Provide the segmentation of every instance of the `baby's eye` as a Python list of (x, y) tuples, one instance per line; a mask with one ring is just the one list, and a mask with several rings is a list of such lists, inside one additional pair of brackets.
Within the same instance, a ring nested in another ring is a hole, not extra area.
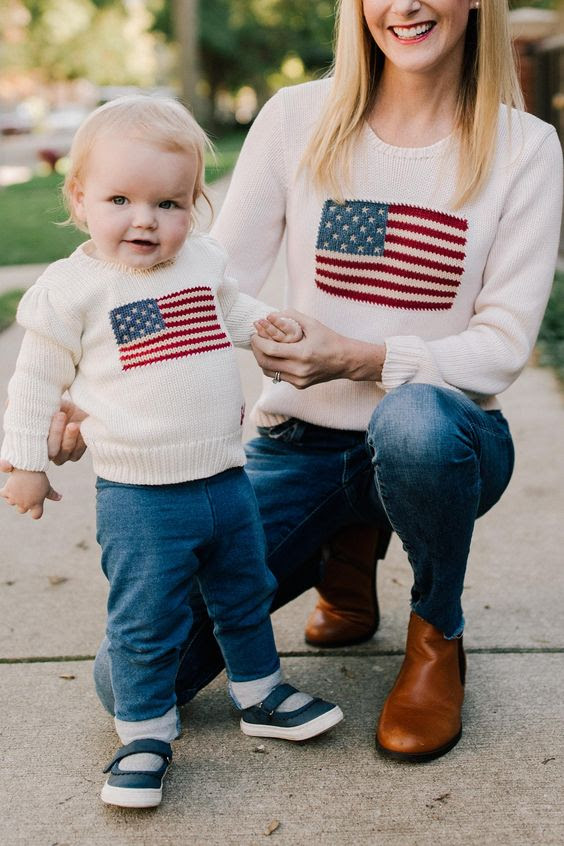
[(166, 210), (171, 209), (177, 207), (177, 205), (174, 201), (170, 200), (166, 200), (159, 203), (159, 208), (165, 209)]
[(111, 198), (111, 202), (116, 205), (121, 206), (125, 205), (127, 203), (127, 199), (123, 196), (115, 196)]

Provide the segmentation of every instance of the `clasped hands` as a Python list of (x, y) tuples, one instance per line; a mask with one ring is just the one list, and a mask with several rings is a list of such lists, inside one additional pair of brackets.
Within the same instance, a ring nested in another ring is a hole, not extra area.
[[(8, 504), (13, 506), (21, 513), (29, 513), (34, 520), (42, 517), (44, 500), (60, 501), (63, 496), (52, 488), (46, 473), (16, 469), (7, 461), (0, 459), (0, 472), (9, 473), (8, 479), (0, 491), (0, 495)], [(59, 466), (69, 460), (77, 462), (87, 448), (80, 433), (80, 424), (87, 415), (72, 403), (64, 401), (60, 404), (62, 409), (53, 416), (48, 438), (48, 453), (50, 460)]]

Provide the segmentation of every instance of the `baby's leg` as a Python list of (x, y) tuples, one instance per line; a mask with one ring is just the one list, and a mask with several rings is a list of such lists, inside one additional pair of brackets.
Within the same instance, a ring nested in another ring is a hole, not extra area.
[[(228, 472), (208, 480), (217, 523), (214, 539), (204, 553), (198, 578), (203, 595), (214, 623), (214, 633), (220, 645), (226, 664), (230, 693), (236, 705), (242, 712), (242, 730), (250, 734), (302, 740), (327, 730), (342, 718), (341, 709), (284, 685), (269, 615), (276, 582), (266, 565), (264, 536), (254, 493), (246, 475), (242, 470)], [(256, 707), (269, 702), (270, 715)]]
[(168, 745), (179, 733), (174, 689), (180, 650), (189, 635), (191, 615), (188, 599), (193, 576), (199, 565), (195, 550), (201, 542), (201, 533), (209, 535), (212, 523), (204, 486), (196, 484), (152, 487), (127, 485), (98, 480), (98, 539), (102, 547), (102, 568), (110, 583), (107, 629), (112, 687), (115, 700), (115, 726), (122, 743), (131, 749), (127, 756), (115, 764), (102, 796), (108, 803), (141, 806), (158, 803), (161, 794), (157, 788), (143, 789), (142, 782), (151, 783), (151, 778), (135, 779), (131, 771), (146, 773), (163, 770), (163, 747), (156, 751), (142, 746), (147, 737)]

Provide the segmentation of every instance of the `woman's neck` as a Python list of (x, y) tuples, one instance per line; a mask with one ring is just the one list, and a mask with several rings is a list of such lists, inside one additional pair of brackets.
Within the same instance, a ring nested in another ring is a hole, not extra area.
[(454, 129), (456, 114), (459, 79), (437, 78), (437, 74), (403, 74), (393, 68), (388, 70), (386, 64), (380, 79), (373, 109), (369, 117), (368, 122), (374, 131), (384, 142), (401, 147), (422, 147), (431, 145), (448, 136)]

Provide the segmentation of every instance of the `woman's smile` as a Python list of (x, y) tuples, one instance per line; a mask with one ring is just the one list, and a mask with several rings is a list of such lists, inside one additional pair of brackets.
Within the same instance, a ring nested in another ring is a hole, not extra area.
[(400, 42), (407, 43), (417, 43), (427, 38), (435, 26), (435, 21), (427, 21), (421, 23), (406, 25), (392, 26), (389, 28), (393, 34)]

